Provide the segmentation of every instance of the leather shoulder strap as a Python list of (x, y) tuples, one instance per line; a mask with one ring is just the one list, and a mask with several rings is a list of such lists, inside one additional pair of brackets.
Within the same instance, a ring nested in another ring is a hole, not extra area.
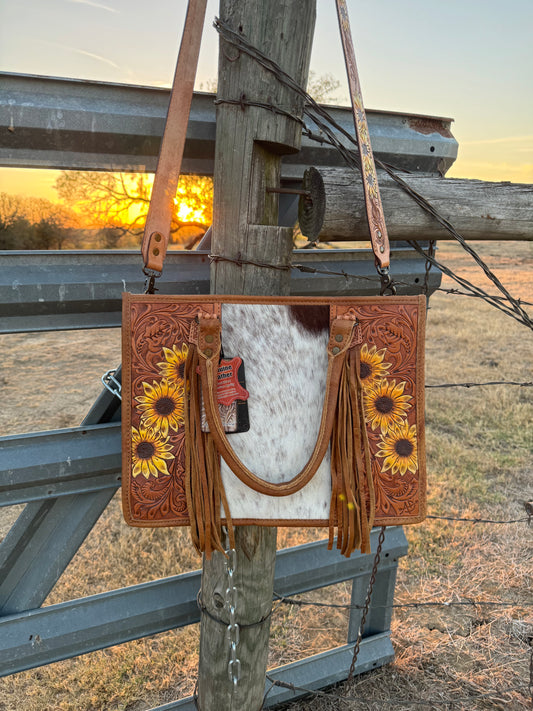
[(358, 75), (346, 4), (346, 0), (336, 0), (337, 12), (348, 78), (356, 134), (360, 157), (360, 163), (368, 224), (369, 224), (372, 247), (378, 264), (382, 268), (388, 267), (390, 262), (390, 254), (388, 236), (378, 184), (376, 170), (369, 135), (368, 128)]
[(181, 168), (181, 164), (194, 86), (207, 0), (189, 0), (184, 29), (173, 84), (165, 128), (162, 141), (143, 238), (142, 253), (146, 269), (161, 272), (168, 245), (174, 200)]
[[(179, 177), (199, 53), (207, 0), (189, 0), (186, 18), (167, 116), (144, 234), (142, 248), (145, 269), (161, 273), (168, 245), (174, 200)], [(358, 75), (345, 0), (336, 0), (337, 12), (349, 83), (356, 135), (360, 156), (366, 210), (373, 250), (379, 267), (386, 270), (390, 262), (389, 244), (371, 145)]]

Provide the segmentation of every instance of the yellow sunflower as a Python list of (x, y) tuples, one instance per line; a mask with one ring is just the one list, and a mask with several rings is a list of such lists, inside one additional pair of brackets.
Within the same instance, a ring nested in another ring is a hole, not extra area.
[(135, 477), (141, 474), (148, 479), (150, 474), (156, 478), (160, 474), (169, 475), (166, 461), (175, 458), (171, 451), (172, 447), (168, 442), (168, 437), (163, 437), (152, 430), (144, 427), (140, 425), (138, 430), (132, 426), (132, 462), (133, 466), (132, 475)]
[(165, 380), (158, 382), (154, 381), (152, 387), (148, 382), (143, 382), (144, 395), (136, 397), (138, 403), (137, 407), (141, 415), (141, 420), (144, 427), (153, 428), (161, 433), (163, 437), (167, 437), (169, 428), (177, 432), (179, 426), (184, 424), (184, 391), (182, 383), (178, 384), (170, 383)]
[(364, 391), (363, 400), (366, 420), (371, 426), (373, 430), (379, 427), (384, 435), (393, 424), (398, 424), (403, 420), (405, 413), (411, 406), (410, 404), (411, 396), (403, 394), (406, 382), (402, 381), (397, 384), (395, 380), (389, 381), (382, 379), (377, 381), (370, 387)]
[(391, 470), (392, 474), (399, 472), (402, 476), (408, 471), (416, 474), (417, 468), (417, 448), (416, 425), (410, 426), (406, 419), (404, 421), (391, 427), (386, 435), (382, 437), (377, 454), (380, 457), (384, 458), (382, 471)]
[(387, 371), (391, 367), (390, 363), (383, 362), (386, 351), (386, 347), (378, 351), (375, 345), (369, 349), (367, 344), (363, 343), (360, 353), (360, 376), (363, 387), (371, 386), (376, 380), (384, 378), (388, 375)]
[(157, 364), (161, 374), (169, 383), (182, 384), (184, 373), (184, 368), (188, 353), (188, 345), (184, 342), (180, 349), (175, 343), (171, 349), (164, 347), (163, 349), (165, 361)]

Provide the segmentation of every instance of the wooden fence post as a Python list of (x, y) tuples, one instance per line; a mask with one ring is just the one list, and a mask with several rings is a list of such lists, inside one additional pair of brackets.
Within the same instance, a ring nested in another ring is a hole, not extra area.
[[(241, 258), (277, 265), (289, 263), (292, 250), (292, 234), (290, 229), (278, 227), (278, 196), (266, 191), (266, 187), (279, 187), (281, 154), (296, 152), (300, 147), (301, 128), (297, 121), (257, 106), (251, 106), (250, 102), (274, 105), (296, 115), (302, 116), (302, 100), (278, 82), (274, 76), (221, 37), (219, 61), (212, 254), (232, 259)], [(276, 548), (276, 529), (244, 525), (236, 530), (236, 567), (234, 583), (238, 590), (236, 620), (241, 626), (237, 655), (241, 663), (240, 680), (235, 686), (228, 675), (229, 646), (226, 634), (228, 615), (224, 602), (228, 579), (224, 556), (217, 553), (204, 563), (202, 578), (202, 599), (207, 611), (202, 614), (198, 684), (198, 704), (200, 711), (255, 710), (261, 708), (266, 674)], [(307, 82), (316, 8), (314, 0), (220, 0), (220, 21), (276, 62), (305, 88)], [(289, 293), (290, 272), (221, 260), (212, 262), (211, 293), (271, 295)]]

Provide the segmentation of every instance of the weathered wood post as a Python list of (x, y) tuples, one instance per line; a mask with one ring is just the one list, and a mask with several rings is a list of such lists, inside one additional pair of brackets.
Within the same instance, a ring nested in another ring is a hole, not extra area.
[[(267, 187), (279, 187), (281, 154), (296, 152), (300, 147), (301, 128), (296, 120), (250, 104), (256, 102), (280, 107), (294, 115), (302, 115), (302, 101), (247, 55), (221, 37), (219, 61), (212, 254), (222, 258), (250, 260), (279, 266), (289, 264), (292, 248), (291, 229), (278, 227), (278, 195), (266, 191)], [(235, 619), (240, 626), (238, 654), (241, 666), (239, 683), (234, 686), (228, 674), (229, 648), (226, 632), (228, 617), (224, 602), (228, 579), (224, 556), (217, 554), (203, 564), (202, 599), (207, 612), (202, 614), (198, 687), (198, 704), (201, 711), (254, 710), (261, 708), (267, 661), (276, 547), (276, 529), (244, 525), (236, 530), (236, 566), (234, 583), (239, 591)], [(307, 80), (315, 19), (315, 0), (220, 0), (220, 20), (276, 62), (305, 88)], [(211, 291), (215, 293), (270, 295), (289, 293), (290, 271), (245, 264), (241, 266), (223, 259), (212, 262)]]

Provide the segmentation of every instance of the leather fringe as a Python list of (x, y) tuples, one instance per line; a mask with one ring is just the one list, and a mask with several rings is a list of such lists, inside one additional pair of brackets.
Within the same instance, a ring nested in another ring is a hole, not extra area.
[(360, 377), (360, 358), (358, 348), (353, 348), (347, 353), (340, 380), (336, 412), (331, 439), (331, 468), (332, 490), (330, 506), (328, 549), (332, 549), (336, 526), (337, 530), (337, 547), (345, 557), (349, 557), (354, 550), (360, 549), (362, 553), (370, 553), (370, 531), (374, 522), (375, 501), (368, 441), (363, 408), (363, 392)]
[(222, 481), (220, 467), (220, 458), (211, 434), (201, 430), (201, 403), (198, 372), (199, 358), (196, 345), (190, 344), (184, 374), (187, 393), (185, 412), (185, 486), (192, 542), (199, 553), (204, 553), (208, 560), (215, 549), (225, 555), (225, 547), (223, 543), (221, 516), (221, 505), (225, 515), (230, 548), (235, 548), (234, 533), (230, 513)]
[[(340, 379), (336, 411), (331, 438), (331, 471), (332, 491), (330, 505), (328, 548), (332, 548), (336, 528), (337, 532), (337, 547), (347, 558), (358, 548), (365, 554), (370, 553), (370, 532), (374, 522), (375, 502), (369, 447), (363, 409), (363, 392), (360, 376), (359, 348), (352, 348), (347, 352)], [(211, 434), (201, 430), (201, 402), (198, 369), (200, 357), (196, 345), (191, 342), (184, 372), (187, 394), (187, 405), (185, 409), (185, 485), (192, 540), (195, 548), (209, 559), (214, 549), (225, 554), (222, 532), (221, 507), (224, 512), (231, 549), (234, 547), (234, 530), (221, 476), (220, 457)]]

